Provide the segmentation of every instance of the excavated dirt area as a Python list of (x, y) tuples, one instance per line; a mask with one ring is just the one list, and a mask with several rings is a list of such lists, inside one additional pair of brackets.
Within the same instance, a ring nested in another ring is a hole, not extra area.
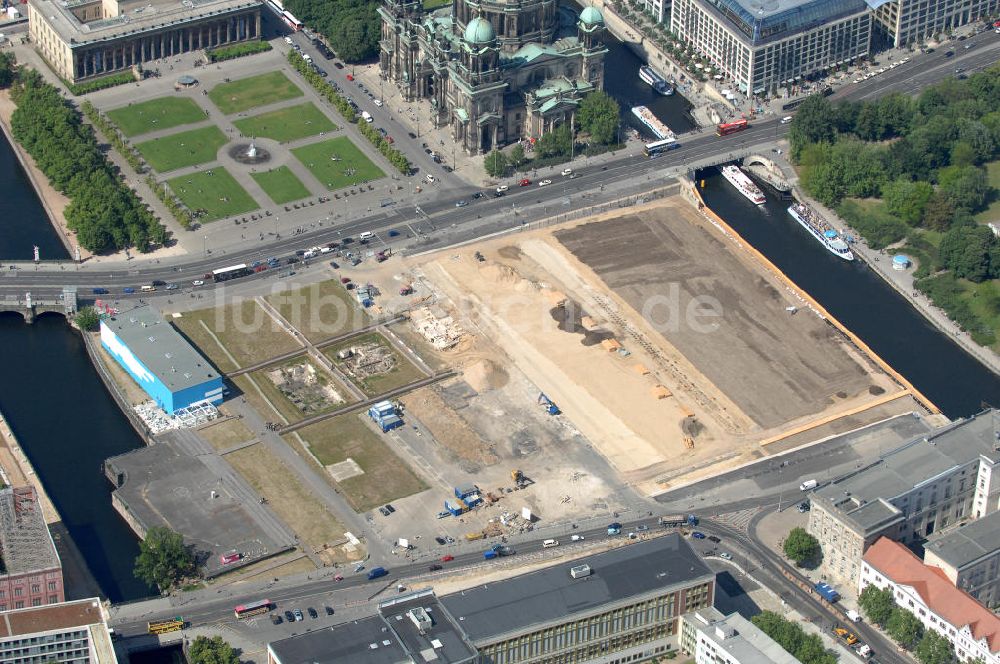
[[(472, 335), (492, 341), (496, 350), (484, 357), (487, 346), (476, 343), (478, 354), (462, 365), (464, 380), (478, 392), (501, 386), (514, 366), (561, 409), (565, 416), (629, 482), (640, 484), (711, 466), (727, 466), (762, 455), (759, 441), (824, 417), (861, 410), (902, 390), (851, 345), (837, 330), (810, 310), (776, 277), (727, 240), (678, 198), (622, 213), (615, 212), (566, 226), (510, 235), (462, 249), (452, 249), (424, 257), (413, 266), (429, 296)], [(490, 465), (489, 453), (476, 441), (477, 454), (454, 454), (466, 463)], [(431, 398), (413, 408), (422, 419), (441, 405)], [(445, 431), (449, 424), (445, 418), (434, 428)], [(445, 447), (459, 448), (473, 441), (465, 440)], [(474, 251), (480, 251), (487, 260), (477, 262)]]

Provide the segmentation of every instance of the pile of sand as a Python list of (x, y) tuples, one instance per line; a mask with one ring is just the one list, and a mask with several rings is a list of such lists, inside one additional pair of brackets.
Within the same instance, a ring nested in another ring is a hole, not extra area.
[(463, 369), (463, 378), (473, 389), (480, 393), (505, 386), (509, 381), (509, 376), (506, 370), (498, 364), (487, 359), (482, 359), (468, 366)]
[(490, 263), (481, 268), (483, 276), (488, 280), (495, 282), (499, 284), (508, 285), (516, 292), (532, 292), (537, 291), (541, 288), (539, 284), (523, 277), (516, 269), (508, 265), (497, 263)]

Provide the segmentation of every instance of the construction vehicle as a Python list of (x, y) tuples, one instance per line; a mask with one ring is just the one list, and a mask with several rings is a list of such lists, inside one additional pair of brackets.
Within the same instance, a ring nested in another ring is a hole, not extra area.
[(537, 400), (538, 405), (542, 406), (551, 416), (559, 415), (561, 412), (555, 403), (543, 393), (540, 393)]
[(477, 532), (472, 532), (466, 533), (465, 538), (469, 541), (473, 541), (483, 539), (485, 536), (481, 530)]
[(852, 645), (858, 642), (858, 637), (845, 628), (839, 627), (835, 627), (833, 631), (836, 635), (836, 636), (845, 641), (848, 645)]
[(511, 477), (514, 482), (517, 489), (521, 489), (534, 483), (532, 480), (525, 476), (520, 469), (511, 470)]

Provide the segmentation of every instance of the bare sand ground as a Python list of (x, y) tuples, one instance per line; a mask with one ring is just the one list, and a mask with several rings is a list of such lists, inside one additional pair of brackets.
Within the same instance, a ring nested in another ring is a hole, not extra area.
[[(802, 305), (776, 277), (720, 240), (686, 203), (678, 198), (622, 213), (611, 213), (556, 229), (546, 229), (500, 238), (475, 246), (488, 260), (476, 262), (471, 249), (450, 250), (427, 256), (418, 268), (439, 305), (450, 309), (473, 334), (492, 340), (501, 352), (494, 361), (512, 364), (559, 405), (571, 422), (627, 480), (653, 492), (651, 482), (665, 473), (741, 463), (762, 455), (759, 441), (820, 418), (857, 409), (902, 390), (828, 324), (809, 311), (789, 312), (786, 307)], [(705, 318), (704, 327), (659, 325), (641, 313), (644, 298), (675, 299), (681, 311), (702, 294), (712, 295), (720, 304), (718, 316)], [(481, 368), (471, 367), (470, 381), (484, 380)], [(583, 264), (574, 250), (593, 264)], [(686, 436), (693, 438), (693, 448), (686, 446)], [(625, 351), (607, 345), (618, 342)]]

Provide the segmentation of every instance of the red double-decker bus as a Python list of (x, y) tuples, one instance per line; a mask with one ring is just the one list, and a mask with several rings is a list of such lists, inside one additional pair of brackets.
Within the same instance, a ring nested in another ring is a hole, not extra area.
[(748, 122), (745, 118), (732, 122), (719, 124), (717, 127), (717, 136), (723, 136), (745, 130), (749, 126)]

